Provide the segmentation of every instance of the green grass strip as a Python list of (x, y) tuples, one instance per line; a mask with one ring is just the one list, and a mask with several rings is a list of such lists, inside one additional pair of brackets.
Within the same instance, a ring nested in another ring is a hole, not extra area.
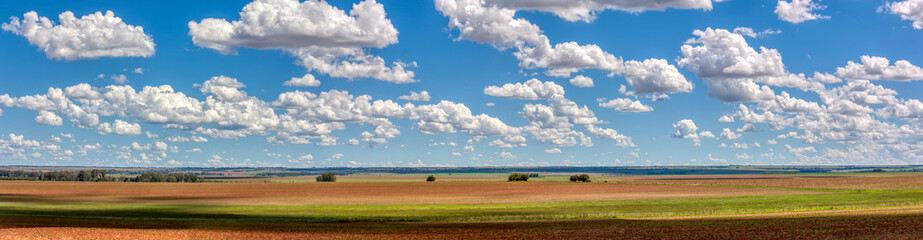
[(15, 203), (0, 203), (0, 215), (85, 218), (122, 219), (190, 220), (215, 220), (249, 222), (344, 222), (367, 221), (383, 222), (404, 221), (465, 221), (565, 219), (636, 217), (657, 217), (744, 214), (874, 208), (881, 207), (923, 205), (923, 192), (863, 191), (809, 195), (769, 196), (635, 200), (584, 202), (535, 203), (509, 204), (423, 204), (401, 205), (341, 205), (215, 206), (187, 205), (135, 205), (79, 204)]

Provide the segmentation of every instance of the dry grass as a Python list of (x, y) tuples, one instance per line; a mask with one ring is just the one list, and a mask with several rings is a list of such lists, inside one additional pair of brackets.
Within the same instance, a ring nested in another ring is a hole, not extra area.
[(362, 182), (310, 183), (204, 183), (200, 184), (178, 183), (106, 183), (84, 182), (6, 182), (0, 182), (0, 201), (15, 202), (140, 204), (207, 205), (295, 205), (318, 204), (458, 204), (558, 202), (715, 197), (797, 195), (804, 194), (819, 194), (824, 192), (793, 190), (691, 186), (551, 182)]

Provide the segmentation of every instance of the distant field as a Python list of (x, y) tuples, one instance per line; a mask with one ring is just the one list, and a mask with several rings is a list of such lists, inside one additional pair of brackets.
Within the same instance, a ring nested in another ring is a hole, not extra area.
[(733, 176), (729, 175), (719, 176), (684, 176), (680, 177), (660, 176), (631, 177), (621, 178), (621, 180), (633, 181), (641, 183), (652, 183), (694, 185), (718, 185), (741, 186), (755, 186), (789, 188), (845, 189), (868, 190), (923, 190), (923, 174), (917, 173), (883, 173), (879, 174), (857, 174), (837, 175), (833, 174), (813, 175), (753, 175)]
[(219, 238), (408, 238), (421, 234), (436, 237), (490, 238), (494, 236), (537, 236), (550, 238), (571, 232), (573, 237), (604, 238), (629, 234), (646, 234), (650, 238), (677, 238), (685, 235), (655, 235), (670, 233), (662, 231), (685, 231), (693, 237), (738, 231), (710, 231), (710, 227), (759, 230), (773, 232), (786, 226), (793, 227), (791, 231), (757, 236), (784, 238), (816, 234), (836, 238), (864, 233), (887, 233), (894, 237), (919, 236), (923, 230), (899, 230), (893, 226), (923, 226), (923, 173), (897, 174), (727, 175), (669, 176), (594, 176), (594, 183), (570, 183), (566, 174), (542, 177), (529, 182), (506, 182), (503, 174), (481, 174), (437, 175), (438, 182), (422, 182), (427, 174), (402, 175), (395, 174), (338, 176), (339, 183), (311, 183), (312, 177), (249, 179), (244, 182), (212, 183), (121, 183), (0, 181), (0, 239), (43, 238), (134, 238), (155, 233), (163, 239), (193, 237), (202, 234)]
[(81, 203), (152, 204), (209, 205), (294, 205), (317, 204), (466, 204), (564, 202), (599, 201), (643, 199), (688, 198), (825, 194), (830, 192), (779, 189), (731, 188), (700, 186), (687, 186), (587, 183), (553, 182), (468, 182), (464, 181), (420, 182), (362, 182), (310, 183), (210, 183), (188, 184), (162, 183), (62, 182), (8, 182), (0, 182), (0, 200), (12, 202)]

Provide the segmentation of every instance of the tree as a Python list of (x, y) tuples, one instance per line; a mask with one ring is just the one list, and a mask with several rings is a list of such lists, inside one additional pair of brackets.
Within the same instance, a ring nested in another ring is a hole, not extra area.
[(80, 170), (77, 175), (77, 181), (90, 181), (91, 175), (90, 177), (90, 172), (89, 172), (85, 170)]
[(332, 172), (324, 172), (322, 175), (317, 177), (317, 182), (336, 182), (336, 177), (334, 173)]
[(429, 175), (426, 179), (427, 182), (432, 182), (436, 180), (434, 176), (435, 175)]
[(528, 181), (529, 177), (527, 174), (515, 173), (513, 173), (509, 175), (508, 181)]
[(586, 174), (582, 174), (578, 175), (574, 175), (570, 176), (570, 181), (573, 182), (590, 182), (590, 176)]

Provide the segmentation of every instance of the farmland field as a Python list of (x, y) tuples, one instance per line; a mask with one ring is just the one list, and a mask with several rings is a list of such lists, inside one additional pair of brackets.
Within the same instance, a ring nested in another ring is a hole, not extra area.
[(422, 182), (425, 175), (393, 174), (342, 176), (334, 183), (309, 182), (313, 177), (284, 177), (237, 179), (214, 183), (141, 183), (0, 181), (0, 239), (70, 238), (93, 239), (136, 238), (174, 239), (178, 238), (369, 239), (448, 238), (668, 238), (706, 237), (723, 239), (743, 236), (771, 239), (816, 236), (827, 238), (910, 238), (922, 235), (923, 209), (923, 173), (884, 173), (880, 174), (836, 174), (629, 176), (594, 175), (592, 183), (570, 183), (564, 175), (550, 175), (524, 182), (506, 182), (504, 176), (497, 174), (437, 175), (438, 182)]

